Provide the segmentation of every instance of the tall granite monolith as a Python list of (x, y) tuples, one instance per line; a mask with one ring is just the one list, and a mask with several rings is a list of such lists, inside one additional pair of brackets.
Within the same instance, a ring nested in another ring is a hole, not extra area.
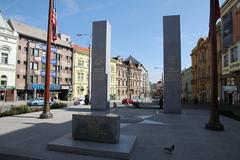
[(181, 112), (181, 46), (180, 25), (180, 16), (178, 15), (175, 15), (171, 16), (164, 16), (163, 19), (164, 50), (164, 113), (176, 114), (180, 114)]
[(105, 21), (95, 21), (97, 22), (93, 22), (92, 41), (92, 62), (91, 89), (91, 109), (93, 110), (97, 110), (101, 111), (108, 110), (110, 106), (109, 103), (110, 99), (109, 94), (109, 75), (110, 69), (111, 47), (111, 26), (109, 22)]

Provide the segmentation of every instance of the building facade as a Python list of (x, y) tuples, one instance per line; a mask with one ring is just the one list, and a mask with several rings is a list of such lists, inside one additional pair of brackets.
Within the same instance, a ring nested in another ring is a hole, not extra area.
[(116, 67), (116, 78), (117, 82), (116, 80), (117, 85), (116, 86), (117, 94), (117, 99), (120, 100), (124, 98), (141, 99), (148, 97), (150, 91), (148, 77), (148, 73), (144, 66), (134, 58), (130, 56), (126, 59), (125, 60), (119, 56), (118, 57), (114, 57), (114, 58), (117, 62)]
[[(19, 34), (17, 41), (17, 52), (16, 75), (16, 81), (17, 99), (20, 100), (29, 99), (39, 97), (43, 97), (45, 85), (45, 79), (46, 57), (46, 48), (47, 33), (40, 29), (9, 19), (8, 22), (11, 27)], [(55, 96), (62, 100), (67, 100), (71, 97), (72, 89), (72, 48), (70, 42), (70, 37), (63, 34), (59, 34), (58, 39), (55, 44), (52, 44), (51, 51), (51, 71), (50, 75), (51, 77), (51, 84), (50, 86), (51, 96)]]
[[(211, 97), (211, 53), (210, 42), (209, 38), (200, 38), (198, 41), (197, 46), (193, 49), (191, 54), (192, 62), (192, 99), (195, 100), (197, 99), (199, 103), (210, 103)], [(221, 78), (222, 80), (221, 69), (222, 62), (221, 55), (221, 33), (220, 22), (217, 26), (217, 35), (216, 33), (217, 39), (217, 64), (218, 72), (217, 70), (218, 78), (218, 95), (219, 99), (221, 98), (222, 94), (222, 87)]]
[(89, 94), (88, 84), (89, 82), (89, 48), (79, 47), (81, 46), (76, 45), (72, 45), (73, 49), (73, 95), (72, 100), (74, 100), (85, 97), (85, 95)]
[(16, 85), (15, 81), (16, 77), (16, 57), (17, 39), (18, 35), (9, 25), (3, 18), (0, 13), (0, 101), (15, 101), (16, 97)]
[(191, 102), (192, 100), (192, 67), (190, 67), (188, 68), (183, 71), (182, 72), (181, 76), (182, 82), (181, 89), (182, 87), (181, 91), (182, 89), (181, 93), (182, 91), (182, 100), (185, 102)]
[(231, 105), (234, 104), (239, 104), (240, 102), (240, 1), (238, 0), (226, 0), (222, 6), (221, 8), (222, 30), (222, 37), (223, 41), (222, 46), (222, 84), (223, 96), (222, 94), (223, 100), (224, 102)]
[(110, 95), (110, 100), (116, 100), (117, 96), (117, 60), (113, 59), (111, 59), (110, 66), (111, 64), (110, 75), (110, 85), (109, 89), (110, 87), (110, 93), (109, 91)]

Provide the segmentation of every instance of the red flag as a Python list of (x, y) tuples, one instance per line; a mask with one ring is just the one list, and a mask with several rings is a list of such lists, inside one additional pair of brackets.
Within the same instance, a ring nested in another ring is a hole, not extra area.
[(56, 10), (56, 4), (55, 0), (53, 0), (52, 16), (52, 40), (55, 42), (57, 39), (57, 25)]
[[(211, 23), (211, 21), (215, 21), (214, 22), (215, 25), (217, 21), (220, 17), (220, 11), (219, 0), (210, 0), (210, 14), (209, 25), (209, 29), (210, 29)], [(215, 11), (215, 15), (214, 19), (212, 19), (212, 13), (213, 15)], [(209, 31), (208, 37), (210, 37), (210, 30)]]

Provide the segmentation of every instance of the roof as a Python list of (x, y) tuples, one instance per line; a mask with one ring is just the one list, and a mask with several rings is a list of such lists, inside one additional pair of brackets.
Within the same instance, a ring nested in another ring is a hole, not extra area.
[(84, 47), (82, 47), (76, 44), (74, 44), (73, 43), (72, 48), (78, 52), (84, 52), (89, 53), (89, 49)]
[[(36, 28), (32, 26), (19, 22), (15, 21), (16, 20), (9, 19), (8, 22), (13, 29), (21, 35), (28, 37), (29, 37), (43, 41), (47, 42), (47, 32), (38, 28)], [(70, 43), (66, 41), (61, 40), (58, 36), (58, 38), (56, 42), (57, 45), (59, 45), (67, 47), (72, 48)]]
[(135, 58), (130, 55), (125, 61), (128, 62), (131, 60), (132, 63), (135, 64), (142, 64), (140, 62), (135, 59)]
[(0, 28), (3, 28), (8, 30), (13, 31), (9, 24), (5, 21), (1, 15), (0, 13)]

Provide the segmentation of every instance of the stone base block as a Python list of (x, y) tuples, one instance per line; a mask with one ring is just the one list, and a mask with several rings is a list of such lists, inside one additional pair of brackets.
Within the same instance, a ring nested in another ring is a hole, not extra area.
[(134, 136), (120, 135), (119, 143), (115, 144), (107, 143), (102, 143), (87, 141), (74, 140), (71, 135), (71, 133), (68, 134), (60, 138), (55, 140), (48, 143), (47, 148), (50, 150), (58, 151), (63, 152), (67, 152), (86, 155), (103, 157), (121, 159), (130, 159), (133, 148), (136, 142), (136, 136)]
[(83, 113), (73, 114), (72, 119), (72, 135), (73, 139), (78, 140), (84, 140), (101, 142), (106, 143), (118, 143), (120, 135), (120, 117), (119, 115), (103, 112), (81, 112)]

